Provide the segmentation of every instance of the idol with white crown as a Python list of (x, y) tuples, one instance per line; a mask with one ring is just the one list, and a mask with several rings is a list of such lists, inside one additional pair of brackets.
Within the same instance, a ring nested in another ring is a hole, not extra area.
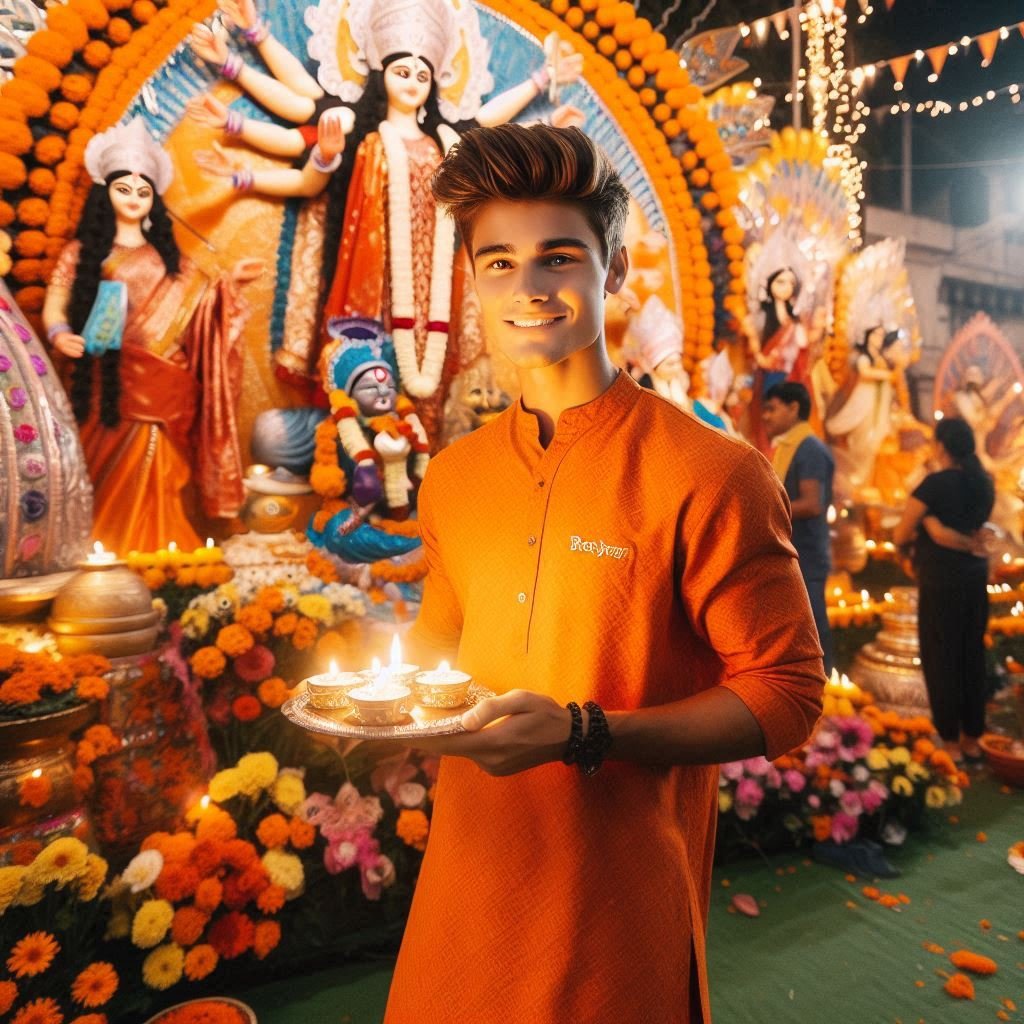
[[(445, 0), (324, 0), (306, 11), (310, 56), (320, 64), (316, 80), (270, 32), (251, 0), (220, 0), (221, 13), (256, 47), (271, 76), (252, 68), (212, 29), (199, 25), (192, 34), (192, 48), (277, 116), (298, 126), (269, 125), (242, 117), (209, 94), (195, 98), (188, 107), (190, 116), (261, 151), (305, 160), (299, 168), (253, 170), (221, 147), (195, 154), (197, 163), (208, 172), (230, 178), (236, 190), (311, 198), (298, 224), (284, 337), (276, 355), (279, 370), (295, 382), (314, 382), (322, 348), (330, 341), (326, 325), (338, 316), (378, 320), (393, 340), (401, 390), (410, 397), (434, 447), (441, 433), (444, 402), (452, 377), (480, 355), (484, 343), (463, 314), (463, 304), (472, 301), (451, 221), (437, 215), (428, 184), (441, 159), (468, 126), (501, 124), (513, 118), (543, 92), (553, 98), (558, 87), (578, 79), (583, 59), (557, 40), (547, 43), (545, 64), (518, 85), (482, 103), (494, 84), (487, 67), (489, 54), (473, 5)], [(559, 108), (551, 120), (566, 124), (580, 115), (570, 108)]]
[(162, 196), (174, 176), (169, 158), (138, 118), (94, 136), (85, 150), (85, 166), (93, 181), (75, 237), (61, 252), (47, 291), (42, 317), (52, 347), (70, 362), (70, 396), (95, 493), (94, 537), (114, 551), (155, 550), (172, 538), (184, 549), (201, 543), (186, 511), (181, 491), (193, 481), (207, 517), (234, 517), (243, 499), (240, 450), (234, 413), (241, 382), (241, 332), (247, 314), (238, 289), (262, 273), (262, 260), (239, 260), (226, 277), (212, 282), (180, 254)]

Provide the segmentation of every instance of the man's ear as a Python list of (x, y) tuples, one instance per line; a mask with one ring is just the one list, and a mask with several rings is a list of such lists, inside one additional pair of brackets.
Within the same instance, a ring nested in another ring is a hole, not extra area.
[(611, 257), (605, 282), (604, 289), (607, 294), (615, 294), (619, 292), (625, 283), (629, 267), (629, 261), (627, 249), (623, 246)]

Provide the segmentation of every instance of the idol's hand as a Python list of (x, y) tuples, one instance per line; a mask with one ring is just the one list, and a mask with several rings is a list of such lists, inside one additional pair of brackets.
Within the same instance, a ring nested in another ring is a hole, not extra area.
[(583, 55), (575, 51), (569, 43), (563, 40), (560, 44), (557, 58), (552, 69), (552, 77), (556, 85), (561, 86), (575, 83), (581, 76), (583, 69)]
[(413, 741), (416, 746), (431, 753), (469, 758), (485, 771), (493, 776), (507, 776), (563, 758), (571, 731), (571, 713), (547, 695), (525, 690), (512, 690), (502, 695), (484, 700), (463, 715), (462, 720), (466, 733), (449, 736), (433, 737)]
[(585, 115), (583, 111), (571, 105), (561, 105), (554, 110), (551, 115), (550, 120), (552, 126), (558, 128), (567, 128), (571, 127), (582, 128), (585, 121)]
[(219, 130), (224, 128), (228, 119), (228, 107), (210, 93), (203, 93), (189, 99), (186, 104), (185, 109), (186, 116), (208, 127)]
[(236, 287), (240, 288), (262, 276), (266, 268), (266, 261), (259, 258), (244, 258), (236, 262), (233, 266), (230, 273), (231, 283)]
[(193, 156), (195, 164), (202, 170), (209, 174), (220, 177), (229, 177), (233, 174), (244, 169), (244, 164), (225, 150), (216, 142), (212, 142), (213, 150), (197, 150)]
[(345, 142), (345, 136), (354, 128), (354, 113), (349, 107), (336, 107), (328, 110), (322, 114), (318, 123), (318, 145), (322, 159), (329, 162), (344, 150)]
[(226, 39), (203, 24), (197, 24), (193, 27), (189, 40), (190, 45), (198, 57), (214, 65), (223, 65), (228, 58), (228, 48)]
[(257, 20), (257, 13), (253, 0), (218, 0), (218, 8), (225, 18), (237, 28), (244, 31), (253, 27)]
[(85, 347), (85, 342), (84, 338), (69, 331), (57, 333), (53, 339), (53, 347), (64, 356), (74, 359), (80, 358), (84, 355)]

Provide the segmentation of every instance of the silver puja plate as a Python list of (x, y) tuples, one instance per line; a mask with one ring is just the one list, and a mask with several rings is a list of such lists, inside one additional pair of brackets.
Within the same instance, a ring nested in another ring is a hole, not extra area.
[(432, 708), (414, 705), (410, 713), (401, 721), (393, 725), (367, 726), (362, 724), (353, 708), (320, 709), (310, 705), (309, 692), (304, 692), (289, 699), (281, 707), (282, 713), (293, 723), (309, 731), (346, 738), (363, 739), (397, 739), (457, 734), (463, 732), (461, 717), (467, 710), (483, 700), (495, 695), (493, 691), (474, 683), (470, 685), (466, 702), (459, 708)]

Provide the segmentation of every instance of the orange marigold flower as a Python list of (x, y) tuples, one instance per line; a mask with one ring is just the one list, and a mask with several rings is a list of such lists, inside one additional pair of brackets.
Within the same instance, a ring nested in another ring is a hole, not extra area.
[(271, 884), (260, 893), (257, 898), (257, 905), (260, 910), (265, 913), (270, 914), (276, 913), (284, 905), (286, 897), (286, 890), (281, 886)]
[(109, 686), (105, 680), (99, 676), (90, 675), (79, 678), (76, 688), (78, 696), (86, 700), (103, 700), (109, 695)]
[(196, 839), (200, 841), (207, 839), (213, 839), (221, 841), (227, 841), (234, 838), (237, 834), (237, 825), (229, 813), (218, 807), (212, 805), (205, 810), (196, 826)]
[(893, 908), (899, 906), (900, 900), (892, 894), (884, 893), (879, 897), (878, 901), (880, 905), (889, 908)]
[(236, 622), (255, 634), (265, 634), (273, 627), (273, 617), (270, 610), (258, 603), (245, 606), (240, 609), (236, 616)]
[(263, 845), (269, 849), (282, 847), (288, 844), (290, 836), (290, 830), (288, 822), (283, 815), (275, 813), (263, 818), (257, 827), (257, 837)]
[(88, 793), (92, 788), (95, 782), (95, 777), (91, 768), (84, 764), (78, 764), (75, 769), (73, 775), (73, 783), (76, 793), (81, 797)]
[(975, 997), (975, 991), (973, 983), (969, 977), (961, 973), (956, 973), (948, 978), (943, 988), (952, 998), (973, 1000)]
[(222, 883), (217, 877), (204, 878), (197, 886), (195, 893), (195, 905), (199, 910), (211, 913), (221, 904), (223, 890)]
[(190, 658), (190, 663), (193, 670), (199, 677), (206, 679), (214, 679), (221, 675), (226, 667), (226, 660), (223, 653), (215, 646), (204, 646), (196, 651)]
[[(814, 836), (817, 841), (827, 841), (831, 835), (831, 815), (814, 815), (811, 820)], [(827, 782), (824, 782), (825, 788), (827, 788)]]
[(155, 884), (155, 892), (161, 898), (173, 903), (179, 902), (192, 896), (200, 880), (198, 872), (191, 864), (172, 863), (165, 863)]
[(427, 837), (429, 832), (429, 820), (423, 811), (415, 809), (403, 809), (400, 813), (396, 825), (396, 834), (407, 844), (418, 850), (425, 850)]
[(18, 989), (15, 982), (8, 980), (0, 981), (0, 1015), (7, 1013), (13, 1005), (18, 995)]
[(10, 1024), (62, 1024), (64, 1017), (57, 1002), (51, 998), (38, 998), (24, 1005), (12, 1018)]
[(225, 959), (232, 959), (245, 953), (252, 945), (255, 929), (253, 922), (247, 915), (237, 911), (232, 911), (220, 917), (211, 925), (208, 937), (209, 944)]
[(288, 697), (289, 690), (286, 683), (279, 677), (272, 677), (259, 684), (257, 691), (260, 700), (267, 708), (279, 708)]
[(273, 631), (276, 636), (290, 636), (294, 631), (298, 623), (298, 615), (294, 612), (287, 612), (278, 616), (274, 623)]
[(256, 603), (273, 614), (284, 608), (285, 602), (284, 594), (278, 587), (270, 586), (265, 586), (260, 589), (255, 598)]
[(994, 960), (986, 956), (974, 953), (970, 951), (961, 949), (953, 952), (949, 955), (949, 960), (958, 968), (980, 975), (990, 975), (997, 972), (998, 966)]
[(39, 808), (45, 805), (51, 797), (53, 792), (51, 780), (43, 775), (38, 776), (30, 775), (21, 781), (19, 788), (19, 804), (28, 807)]
[(69, 1024), (108, 1024), (108, 1019), (106, 1015), (102, 1013), (88, 1013), (74, 1018)]
[(976, 835), (976, 841), (980, 843), (985, 843), (989, 840), (987, 834), (983, 831), (979, 831)]
[(982, 930), (986, 931), (991, 930), (992, 926), (991, 922), (987, 919), (981, 919), (979, 922), (979, 926)]
[(209, 914), (193, 906), (183, 906), (176, 910), (172, 921), (171, 934), (174, 941), (184, 947), (192, 946), (199, 940), (209, 920)]
[(74, 73), (63, 76), (60, 87), (61, 93), (67, 101), (81, 105), (89, 96), (92, 90), (92, 83), (88, 76)]
[(254, 641), (252, 633), (243, 625), (236, 623), (220, 628), (216, 640), (216, 647), (230, 657), (236, 657), (245, 653), (252, 648)]
[(862, 888), (862, 894), (867, 898), (876, 901), (880, 899), (882, 895), (881, 891), (877, 888), (873, 886), (866, 886)]
[(319, 626), (314, 620), (304, 617), (300, 617), (292, 634), (291, 641), (294, 647), (299, 650), (303, 650), (311, 646), (315, 641), (319, 632)]
[(262, 706), (259, 700), (250, 694), (245, 694), (238, 697), (232, 702), (231, 709), (236, 719), (242, 722), (249, 722), (254, 720), (262, 714)]
[(296, 849), (305, 849), (311, 847), (316, 837), (316, 830), (315, 826), (298, 817), (293, 817), (289, 825), (291, 845)]
[(253, 940), (253, 950), (257, 958), (263, 960), (278, 944), (281, 937), (281, 926), (276, 920), (262, 920), (256, 924)]
[(106, 43), (100, 40), (91, 40), (84, 48), (82, 52), (83, 59), (88, 66), (95, 69), (99, 69), (104, 67), (109, 63), (111, 56), (111, 47)]
[(26, 935), (13, 946), (7, 961), (7, 969), (17, 978), (36, 975), (44, 972), (60, 950), (60, 946), (52, 934), (42, 931), (37, 931)]
[(19, 672), (12, 675), (0, 685), (0, 704), (20, 706), (36, 702), (40, 699), (42, 682), (33, 675), (25, 672)]
[(122, 742), (109, 726), (102, 724), (98, 724), (87, 729), (84, 734), (84, 739), (95, 747), (99, 756), (106, 756), (118, 752), (122, 747)]
[(219, 958), (217, 952), (209, 944), (202, 944), (188, 950), (185, 957), (183, 969), (186, 977), (191, 981), (198, 981), (208, 976), (216, 968)]
[(101, 1006), (110, 1000), (118, 988), (119, 980), (117, 973), (112, 964), (105, 962), (94, 962), (81, 971), (72, 984), (72, 998), (77, 1002), (89, 1008)]

